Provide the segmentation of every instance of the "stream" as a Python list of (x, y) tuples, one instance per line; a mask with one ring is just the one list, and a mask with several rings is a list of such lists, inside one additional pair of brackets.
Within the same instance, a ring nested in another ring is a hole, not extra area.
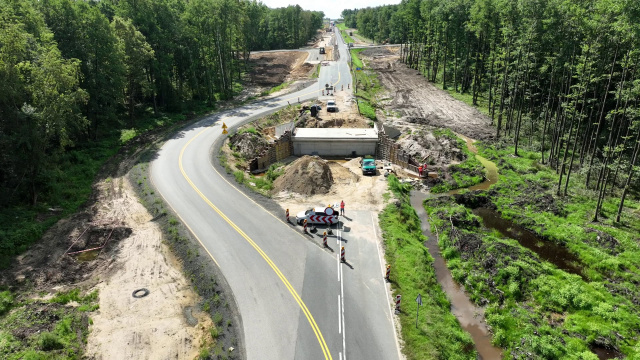
[[(436, 277), (451, 303), (451, 311), (456, 317), (464, 330), (470, 334), (480, 359), (490, 360), (503, 358), (501, 350), (491, 344), (492, 336), (484, 321), (484, 309), (472, 303), (462, 287), (454, 280), (441, 254), (436, 237), (431, 233), (429, 221), (423, 203), (425, 199), (434, 196), (423, 192), (412, 191), (410, 199), (412, 207), (416, 210), (418, 216), (421, 220), (421, 229), (424, 236), (428, 239), (425, 244), (430, 254), (434, 259), (434, 267)], [(464, 190), (485, 190), (498, 181), (498, 175), (497, 166), (492, 162), (476, 154), (477, 159), (482, 163), (486, 171), (486, 181), (470, 187)], [(473, 140), (458, 134), (465, 140), (470, 151), (477, 154), (477, 150), (473, 144)], [(464, 189), (456, 189), (442, 195), (451, 195), (457, 193)]]
[[(451, 303), (451, 311), (456, 317), (464, 330), (469, 333), (474, 343), (480, 359), (502, 359), (502, 350), (493, 346), (491, 342), (492, 336), (484, 321), (484, 309), (472, 303), (464, 290), (453, 278), (439, 249), (437, 237), (432, 234), (426, 211), (423, 204), (426, 199), (457, 194), (463, 191), (486, 190), (498, 181), (499, 176), (497, 166), (492, 162), (477, 154), (477, 149), (473, 144), (474, 140), (459, 134), (456, 134), (465, 140), (468, 148), (485, 167), (485, 182), (463, 189), (456, 189), (443, 194), (430, 194), (417, 191), (411, 191), (410, 202), (421, 221), (421, 229), (424, 236), (428, 239), (424, 244), (434, 259), (434, 267), (437, 280), (446, 294)], [(531, 250), (544, 260), (569, 273), (580, 275), (584, 279), (580, 260), (565, 247), (541, 240), (532, 232), (504, 218), (496, 211), (484, 208), (472, 209), (474, 214), (482, 218), (484, 228), (497, 230), (504, 236), (518, 241), (520, 245)], [(600, 360), (616, 358), (622, 354), (617, 351), (608, 349), (598, 346), (591, 346), (590, 349), (597, 355)]]

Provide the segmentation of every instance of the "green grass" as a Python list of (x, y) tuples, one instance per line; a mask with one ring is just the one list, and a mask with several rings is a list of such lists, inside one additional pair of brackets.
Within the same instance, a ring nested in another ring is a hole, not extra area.
[[(394, 295), (401, 294), (403, 299), (400, 320), (402, 327), (403, 351), (408, 359), (476, 359), (476, 353), (469, 335), (463, 331), (454, 315), (450, 311), (450, 304), (436, 279), (433, 267), (433, 260), (423, 243), (426, 239), (421, 232), (420, 220), (408, 201), (410, 186), (400, 183), (395, 176), (389, 175), (389, 188), (400, 201), (400, 206), (390, 203), (379, 216), (385, 247), (385, 258), (391, 269), (390, 279)], [(423, 304), (420, 310), (417, 329), (416, 326), (416, 304), (414, 300), (418, 294), (422, 294)]]
[[(0, 358), (9, 360), (28, 359), (78, 359), (82, 358), (88, 334), (88, 325), (90, 321), (85, 320), (92, 310), (82, 306), (66, 306), (62, 304), (77, 300), (93, 309), (97, 309), (97, 291), (84, 296), (79, 295), (79, 291), (73, 290), (57, 294), (51, 301), (35, 300), (25, 296), (18, 296), (18, 300), (12, 298), (11, 309), (0, 316)], [(8, 292), (3, 292), (2, 299), (6, 298)]]
[(273, 183), (278, 177), (284, 173), (284, 167), (282, 163), (275, 163), (270, 166), (265, 174), (261, 176), (256, 176), (252, 174), (246, 174), (245, 171), (239, 170), (234, 171), (233, 173), (236, 180), (239, 184), (244, 184), (252, 190), (266, 196), (270, 196), (270, 192), (273, 188)]
[[(382, 91), (382, 87), (374, 71), (365, 68), (358, 54), (365, 49), (355, 49), (351, 51), (353, 63), (353, 71), (355, 75), (355, 83), (354, 88), (360, 114), (372, 120), (377, 120), (376, 108), (378, 108), (377, 95)], [(355, 71), (355, 68), (361, 68), (361, 71)]]
[(317, 79), (319, 76), (320, 71), (321, 67), (320, 64), (316, 64), (315, 67), (315, 69), (311, 76), (312, 79)]
[[(486, 299), (489, 303), (485, 313), (486, 320), (494, 332), (494, 342), (506, 350), (506, 357), (518, 357), (530, 352), (536, 358), (561, 359), (594, 358), (588, 347), (597, 342), (615, 347), (630, 358), (640, 358), (640, 307), (637, 303), (640, 295), (637, 285), (640, 281), (638, 262), (640, 251), (636, 235), (640, 233), (639, 201), (629, 199), (621, 224), (613, 223), (618, 199), (612, 198), (605, 200), (603, 221), (591, 223), (596, 196), (582, 185), (584, 181), (579, 174), (574, 175), (570, 188), (570, 197), (560, 198), (554, 195), (558, 177), (554, 170), (540, 164), (539, 154), (522, 149), (520, 157), (513, 157), (513, 146), (501, 149), (479, 145), (481, 155), (497, 163), (500, 171), (500, 178), (490, 197), (502, 216), (537, 233), (543, 245), (546, 241), (564, 245), (580, 259), (584, 278), (561, 270), (550, 263), (542, 261), (531, 251), (519, 245), (517, 241), (505, 238), (494, 232), (487, 232), (473, 225), (457, 229), (462, 236), (452, 236), (450, 221), (451, 217), (471, 223), (475, 217), (466, 207), (447, 201), (433, 200), (426, 205), (432, 226), (439, 228), (441, 249), (454, 278), (464, 285), (472, 300), (480, 304)], [(595, 229), (615, 238), (617, 244), (613, 249), (598, 242), (596, 233), (588, 229)], [(463, 251), (459, 245), (475, 236), (479, 239), (473, 252)]]
[(285, 82), (268, 90), (263, 91), (261, 94), (261, 96), (266, 96), (281, 90), (285, 88), (291, 84), (291, 82)]

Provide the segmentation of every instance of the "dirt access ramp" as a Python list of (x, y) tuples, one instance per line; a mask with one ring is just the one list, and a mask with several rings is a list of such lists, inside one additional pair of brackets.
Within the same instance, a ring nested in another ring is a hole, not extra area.
[(381, 102), (387, 113), (398, 115), (400, 119), (382, 116), (383, 120), (399, 127), (415, 124), (451, 129), (455, 132), (477, 140), (485, 140), (493, 138), (495, 133), (491, 124), (491, 120), (476, 109), (454, 98), (445, 91), (437, 88), (424, 77), (419, 71), (411, 69), (400, 62), (397, 49), (386, 47), (363, 50), (360, 55), (367, 66), (375, 71), (381, 83), (388, 92), (380, 97), (385, 100)]

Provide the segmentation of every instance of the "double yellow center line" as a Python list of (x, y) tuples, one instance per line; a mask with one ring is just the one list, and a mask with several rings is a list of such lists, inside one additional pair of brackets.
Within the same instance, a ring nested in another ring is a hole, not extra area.
[(182, 161), (184, 152), (192, 142), (209, 128), (205, 128), (188, 141), (181, 150), (179, 157), (179, 167), (183, 176), (198, 195), (224, 220), (244, 238), (260, 255), (267, 263), (280, 279), (286, 287), (305, 315), (315, 334), (326, 360), (332, 360), (331, 354), (320, 330), (311, 313), (296, 291), (287, 279), (264, 251), (245, 233), (210, 201), (198, 188), (189, 177), (184, 170)]

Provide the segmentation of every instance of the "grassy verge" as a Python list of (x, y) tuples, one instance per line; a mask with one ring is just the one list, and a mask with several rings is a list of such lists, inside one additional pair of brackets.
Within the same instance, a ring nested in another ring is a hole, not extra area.
[(465, 141), (456, 135), (450, 129), (442, 128), (433, 131), (433, 135), (438, 139), (444, 137), (457, 144), (457, 146), (465, 155), (466, 159), (459, 164), (449, 166), (448, 170), (452, 177), (452, 179), (434, 186), (429, 190), (433, 193), (443, 193), (454, 189), (465, 188), (481, 183), (484, 179), (483, 172), (484, 167), (472, 152), (468, 148)]
[(289, 82), (285, 82), (268, 90), (263, 91), (261, 94), (261, 96), (266, 96), (281, 90), (287, 87), (292, 83)]
[(315, 67), (315, 69), (311, 76), (311, 79), (317, 79), (319, 77), (320, 69), (321, 69), (321, 65), (320, 64), (316, 64)]
[[(377, 120), (376, 109), (378, 107), (377, 100), (377, 95), (383, 89), (374, 71), (366, 69), (358, 55), (358, 54), (365, 49), (356, 49), (351, 51), (351, 57), (352, 55), (355, 77), (355, 94), (358, 100), (358, 106), (360, 114), (372, 120)], [(356, 68), (360, 68), (360, 71), (356, 71)]]
[[(400, 183), (392, 174), (389, 178), (389, 187), (399, 201), (388, 205), (379, 216), (385, 247), (385, 255), (387, 262), (391, 267), (390, 279), (394, 295), (399, 294), (403, 297), (402, 311), (399, 316), (402, 327), (403, 351), (408, 359), (476, 359), (476, 353), (469, 335), (463, 331), (454, 315), (450, 311), (450, 304), (436, 279), (433, 267), (433, 260), (424, 244), (425, 239), (421, 231), (420, 220), (409, 202), (409, 187)], [(417, 329), (416, 326), (416, 311), (417, 304), (414, 300), (418, 294), (422, 294), (423, 304), (420, 310)]]
[(335, 26), (339, 29), (344, 40), (347, 44), (350, 43), (354, 43), (354, 40), (347, 34), (346, 29), (347, 29), (344, 23), (340, 23)]
[(357, 38), (362, 42), (369, 43), (373, 43), (373, 41), (372, 40), (367, 38), (363, 36), (356, 30), (353, 31), (353, 36)]
[(513, 148), (481, 148), (481, 154), (499, 165), (501, 175), (499, 183), (485, 196), (494, 204), (503, 217), (529, 229), (538, 235), (542, 248), (547, 241), (565, 246), (580, 259), (574, 266), (582, 269), (580, 275), (571, 274), (541, 259), (539, 255), (497, 232), (483, 230), (477, 217), (467, 208), (445, 199), (431, 200), (426, 206), (432, 225), (439, 229), (441, 249), (454, 278), (465, 287), (473, 301), (481, 305), (488, 304), (485, 316), (494, 333), (494, 342), (506, 350), (506, 357), (520, 358), (529, 353), (536, 358), (559, 359), (597, 359), (590, 349), (594, 347), (615, 349), (631, 358), (640, 357), (640, 291), (635, 284), (640, 283), (640, 271), (637, 260), (640, 256), (637, 236), (640, 232), (640, 201), (627, 201), (621, 224), (614, 223), (617, 199), (605, 200), (603, 221), (591, 223), (596, 196), (582, 187), (583, 181), (577, 174), (571, 184), (571, 197), (559, 198), (554, 195), (558, 176), (553, 169), (540, 165), (538, 153), (522, 151), (520, 157), (513, 157)]
[(91, 321), (89, 315), (98, 308), (97, 291), (82, 296), (78, 288), (67, 292), (60, 292), (49, 300), (32, 299), (28, 293), (17, 294), (6, 291), (0, 292), (0, 358), (9, 360), (26, 359), (40, 360), (51, 359), (80, 359), (83, 354), (88, 334), (88, 328)]

